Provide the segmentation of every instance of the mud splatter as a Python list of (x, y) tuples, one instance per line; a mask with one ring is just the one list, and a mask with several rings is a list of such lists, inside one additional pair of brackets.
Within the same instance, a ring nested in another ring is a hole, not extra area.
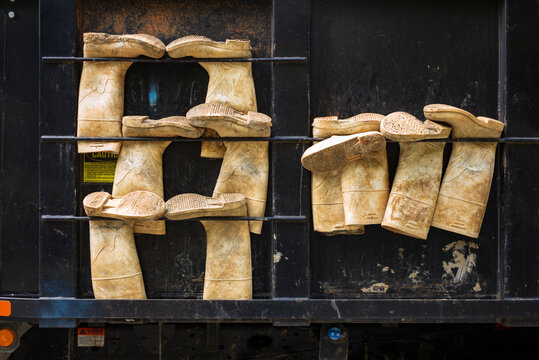
[(386, 293), (389, 288), (389, 287), (387, 284), (383, 283), (375, 283), (367, 288), (363, 288), (360, 290), (364, 293)]

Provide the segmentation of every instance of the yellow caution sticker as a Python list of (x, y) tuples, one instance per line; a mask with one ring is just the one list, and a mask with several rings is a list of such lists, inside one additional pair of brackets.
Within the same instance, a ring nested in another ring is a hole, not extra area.
[(83, 170), (83, 182), (88, 183), (113, 183), (118, 154), (115, 154), (103, 152), (92, 152), (84, 155)]

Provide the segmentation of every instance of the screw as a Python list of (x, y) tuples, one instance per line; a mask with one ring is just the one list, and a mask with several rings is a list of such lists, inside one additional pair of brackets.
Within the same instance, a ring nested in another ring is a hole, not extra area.
[(9, 11), (8, 13), (8, 17), (12, 19), (15, 18), (15, 13), (13, 11)]
[(340, 339), (341, 337), (341, 329), (337, 327), (333, 327), (328, 330), (328, 335), (331, 340), (336, 341)]

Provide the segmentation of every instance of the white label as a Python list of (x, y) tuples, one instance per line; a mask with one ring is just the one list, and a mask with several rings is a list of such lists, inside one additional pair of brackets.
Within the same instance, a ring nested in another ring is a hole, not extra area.
[(78, 328), (78, 336), (77, 345), (80, 347), (103, 347), (105, 342), (105, 328), (88, 328)]

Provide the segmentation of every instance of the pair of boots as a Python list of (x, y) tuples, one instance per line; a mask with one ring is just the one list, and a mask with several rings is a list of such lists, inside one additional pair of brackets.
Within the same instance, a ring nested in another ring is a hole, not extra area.
[[(392, 113), (383, 119), (380, 131), (389, 139), (400, 142), (399, 162), (382, 227), (392, 231), (426, 240), (430, 225), (449, 231), (474, 238), (478, 237), (486, 208), (494, 171), (496, 142), (489, 143), (459, 142), (454, 143), (446, 172), (442, 181), (443, 150), (445, 142), (413, 142), (419, 140), (441, 138), (447, 138), (451, 132), (453, 138), (496, 138), (500, 136), (504, 126), (502, 122), (484, 117), (477, 117), (466, 111), (452, 106), (440, 104), (432, 104), (424, 107), (425, 122), (420, 121), (411, 115), (403, 112)], [(450, 127), (435, 123), (431, 120), (447, 123)]]
[[(92, 282), (95, 299), (146, 299), (142, 274), (134, 241), (134, 221), (141, 223), (164, 216), (172, 220), (179, 220), (207, 216), (247, 216), (247, 205), (245, 197), (241, 194), (224, 194), (213, 199), (196, 194), (184, 194), (176, 196), (165, 203), (158, 195), (148, 191), (134, 191), (124, 196), (115, 198), (104, 192), (90, 193), (82, 202), (88, 216), (98, 216), (121, 220), (90, 220), (90, 249)], [(203, 299), (248, 299), (252, 298), (251, 254), (249, 230), (247, 221), (225, 221), (205, 220), (201, 222), (206, 230), (207, 238), (207, 252)]]
[[(387, 165), (387, 156), (384, 146), (379, 149), (374, 149), (366, 156), (349, 162), (341, 168), (330, 170), (326, 168), (313, 172), (312, 177), (312, 206), (314, 230), (329, 236), (340, 234), (364, 234), (364, 225), (371, 224), (379, 224), (382, 219), (389, 192), (389, 179)], [(370, 113), (363, 113), (344, 120), (335, 116), (315, 118), (313, 124), (313, 136), (317, 138), (324, 138), (334, 135), (346, 135), (379, 131), (383, 115)]]
[[(380, 127), (381, 133), (388, 139), (400, 142), (400, 150), (399, 163), (381, 226), (398, 233), (426, 240), (430, 225), (471, 237), (478, 237), (487, 202), (493, 175), (496, 143), (455, 143), (453, 148), (448, 167), (440, 188), (442, 171), (444, 142), (415, 142), (418, 140), (447, 138), (452, 130), (454, 138), (494, 138), (500, 136), (505, 124), (496, 120), (483, 117), (476, 117), (464, 110), (447, 105), (434, 104), (425, 106), (424, 113), (428, 120), (421, 122), (410, 114), (402, 112), (393, 113), (383, 118)], [(302, 162), (306, 168), (312, 171), (325, 171), (340, 167), (358, 158), (371, 156), (368, 147), (376, 148), (379, 141), (379, 133), (359, 134), (346, 137), (333, 137), (309, 148), (302, 157)], [(431, 119), (447, 123), (450, 127), (435, 123)]]
[(165, 203), (161, 197), (149, 191), (135, 191), (118, 198), (113, 198), (106, 192), (91, 193), (84, 198), (83, 205), (88, 216), (98, 216), (120, 220), (89, 220), (90, 240), (90, 250), (92, 285), (95, 299), (146, 299), (144, 283), (134, 239), (134, 222), (160, 218), (165, 212)]

